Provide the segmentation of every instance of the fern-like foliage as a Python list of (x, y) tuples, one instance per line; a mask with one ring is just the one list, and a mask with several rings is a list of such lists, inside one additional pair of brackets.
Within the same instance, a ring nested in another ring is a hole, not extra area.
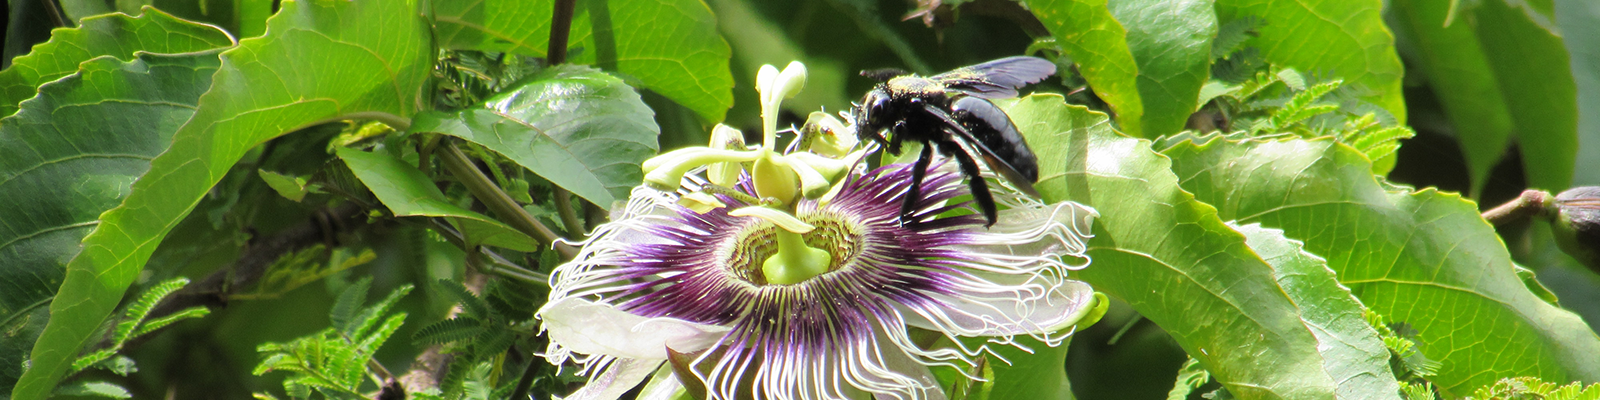
[[(126, 376), (138, 370), (133, 360), (119, 353), (128, 341), (148, 334), (179, 321), (203, 317), (209, 314), (209, 309), (198, 306), (181, 310), (168, 315), (147, 321), (150, 312), (164, 299), (188, 284), (189, 279), (181, 277), (161, 282), (149, 288), (127, 307), (119, 321), (111, 330), (110, 346), (96, 350), (80, 357), (73, 362), (71, 372), (75, 374), (90, 368), (105, 370), (121, 376)], [(131, 398), (127, 390), (112, 383), (97, 381), (79, 381), (62, 385), (56, 390), (56, 395), (119, 398)]]
[(1168, 392), (1167, 400), (1184, 400), (1188, 398), (1190, 393), (1204, 385), (1212, 379), (1209, 372), (1200, 365), (1198, 360), (1191, 357), (1183, 365), (1178, 372), (1173, 388)]
[[(535, 305), (540, 303), (545, 294), (535, 288), (518, 286), (514, 282), (502, 280), (491, 281), (484, 289), (481, 295), (474, 294), (458, 282), (440, 280), (434, 286), (438, 292), (450, 297), (458, 303), (461, 311), (452, 318), (429, 325), (417, 331), (412, 338), (418, 345), (442, 345), (456, 356), (441, 384), (441, 399), (470, 399), (485, 391), (508, 390), (514, 386), (515, 379), (502, 379), (501, 370), (509, 367), (506, 363), (509, 351), (517, 344), (534, 338), (532, 316)], [(486, 365), (492, 366), (488, 375), (479, 376), (479, 369)]]
[(1545, 382), (1535, 377), (1503, 378), (1493, 384), (1477, 389), (1472, 396), (1467, 397), (1468, 400), (1502, 400), (1525, 399), (1560, 400), (1600, 400), (1600, 384), (1593, 384), (1586, 387), (1580, 382), (1573, 382), (1563, 386), (1556, 383)]
[[(410, 285), (398, 288), (376, 304), (365, 308), (358, 308), (365, 298), (371, 282), (370, 278), (361, 280), (342, 291), (330, 314), (334, 326), (314, 334), (283, 343), (265, 343), (256, 349), (266, 357), (253, 371), (256, 376), (272, 372), (287, 372), (291, 375), (282, 382), (286, 391), (291, 398), (310, 398), (314, 393), (330, 399), (347, 399), (364, 398), (361, 389), (375, 353), (404, 322), (406, 313), (388, 313), (395, 304), (413, 289)], [(271, 397), (269, 393), (257, 397)]]

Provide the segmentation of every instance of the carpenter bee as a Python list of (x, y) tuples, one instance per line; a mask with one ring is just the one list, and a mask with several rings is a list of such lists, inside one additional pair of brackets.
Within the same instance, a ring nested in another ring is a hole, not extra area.
[[(920, 156), (914, 164), (912, 181), (902, 205), (900, 215), (903, 224), (915, 212), (912, 208), (920, 196), (919, 190), (935, 148), (947, 157), (954, 159), (966, 177), (974, 199), (986, 218), (986, 227), (996, 223), (997, 211), (994, 200), (975, 160), (980, 158), (995, 172), (1028, 195), (1039, 197), (1032, 184), (1038, 179), (1037, 159), (1007, 114), (988, 100), (1016, 96), (1018, 88), (1041, 80), (1055, 73), (1056, 67), (1049, 61), (1034, 57), (1016, 56), (965, 67), (929, 77), (922, 77), (895, 70), (862, 71), (862, 75), (881, 81), (854, 107), (853, 116), (859, 138), (885, 144), (889, 153), (899, 155), (903, 141), (909, 140), (923, 143)], [(887, 129), (892, 135), (886, 139), (881, 132)]]

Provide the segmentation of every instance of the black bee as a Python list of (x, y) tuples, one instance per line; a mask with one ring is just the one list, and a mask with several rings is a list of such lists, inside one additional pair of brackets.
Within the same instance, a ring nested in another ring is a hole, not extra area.
[[(997, 211), (995, 203), (974, 159), (981, 158), (991, 169), (1029, 195), (1039, 197), (1032, 185), (1038, 178), (1037, 159), (1007, 114), (987, 99), (1016, 97), (1018, 88), (1041, 80), (1055, 73), (1056, 67), (1049, 61), (1034, 57), (1016, 56), (961, 68), (929, 77), (922, 77), (895, 70), (862, 71), (862, 75), (882, 81), (853, 110), (857, 133), (861, 140), (871, 140), (886, 145), (888, 153), (900, 155), (902, 141), (909, 140), (923, 143), (921, 154), (914, 166), (912, 182), (901, 208), (902, 223), (907, 222), (920, 195), (919, 190), (935, 148), (956, 161), (967, 178), (973, 197), (987, 219), (986, 227), (995, 224)], [(879, 132), (885, 128), (893, 135), (888, 140)]]

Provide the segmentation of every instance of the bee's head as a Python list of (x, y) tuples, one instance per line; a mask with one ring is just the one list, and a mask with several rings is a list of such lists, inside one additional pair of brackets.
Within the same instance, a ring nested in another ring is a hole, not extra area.
[(879, 85), (864, 96), (861, 102), (855, 105), (853, 118), (858, 138), (865, 140), (869, 139), (881, 142), (885, 140), (878, 132), (894, 121), (894, 117), (889, 115), (887, 109), (892, 102), (892, 98), (886, 89), (885, 85)]

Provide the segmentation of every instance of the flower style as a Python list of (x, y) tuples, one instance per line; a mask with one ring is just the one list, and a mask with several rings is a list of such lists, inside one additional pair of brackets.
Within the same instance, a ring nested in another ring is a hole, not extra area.
[[(709, 398), (732, 399), (743, 393), (775, 399), (849, 399), (869, 392), (881, 399), (944, 398), (927, 365), (970, 366), (987, 348), (928, 349), (911, 342), (907, 325), (951, 336), (992, 336), (1007, 344), (1014, 335), (1029, 335), (1055, 346), (1093, 302), (1093, 292), (1086, 284), (1064, 278), (1067, 270), (1086, 265), (1084, 238), (1095, 212), (1075, 203), (1017, 205), (1001, 214), (998, 224), (984, 231), (980, 215), (938, 216), (965, 203), (951, 202), (967, 190), (950, 164), (936, 164), (925, 180), (914, 221), (902, 227), (897, 213), (911, 170), (900, 163), (848, 177), (830, 201), (801, 200), (794, 216), (815, 228), (802, 236), (806, 244), (829, 251), (826, 272), (794, 284), (771, 284), (761, 270), (763, 260), (780, 251), (775, 223), (759, 217), (733, 215), (729, 210), (749, 205), (730, 195), (717, 196), (729, 206), (699, 213), (675, 204), (671, 195), (643, 187), (636, 190), (623, 216), (597, 230), (575, 261), (556, 268), (550, 304), (539, 312), (552, 343), (546, 355), (555, 363), (571, 360), (586, 366), (592, 382), (572, 398), (610, 398), (635, 386), (672, 353), (693, 353), (693, 377), (704, 383)], [(1063, 263), (1063, 255), (1079, 263)]]

